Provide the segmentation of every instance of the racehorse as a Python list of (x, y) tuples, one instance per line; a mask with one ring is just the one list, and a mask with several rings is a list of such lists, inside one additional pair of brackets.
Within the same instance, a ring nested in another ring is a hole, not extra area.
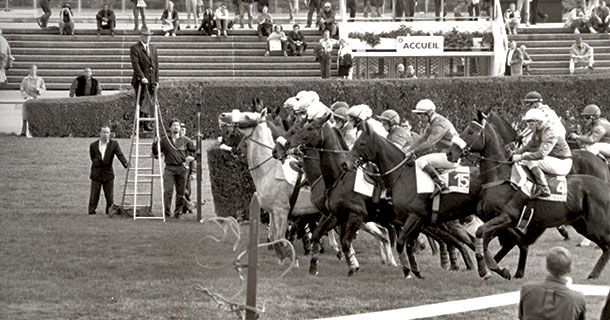
[[(487, 276), (487, 266), (502, 275), (503, 273), (488, 251), (488, 245), (495, 233), (510, 227), (515, 227), (519, 221), (522, 210), (534, 210), (535, 213), (520, 240), (520, 244), (526, 248), (525, 256), (520, 258), (518, 276), (523, 276), (528, 246), (536, 241), (546, 228), (571, 224), (576, 231), (596, 243), (603, 251), (588, 278), (598, 278), (610, 258), (610, 198), (610, 183), (589, 175), (567, 175), (567, 202), (553, 202), (542, 200), (531, 199), (520, 190), (515, 190), (510, 183), (512, 161), (507, 161), (508, 157), (503, 140), (496, 124), (488, 121), (485, 114), (479, 111), (477, 120), (471, 122), (459, 136), (465, 141), (468, 151), (480, 153), (480, 167), (483, 186), (481, 211), (493, 217), (476, 231), (476, 253), (480, 276)], [(454, 143), (448, 153), (449, 160), (457, 160), (465, 151)], [(521, 262), (523, 257), (523, 267)]]
[[(380, 222), (385, 227), (391, 224), (391, 221), (381, 221), (377, 219), (369, 219), (369, 212), (374, 212), (375, 217), (378, 213), (370, 206), (374, 205), (366, 200), (364, 196), (353, 191), (354, 177), (352, 173), (344, 172), (340, 166), (345, 156), (349, 152), (346, 145), (338, 134), (323, 138), (326, 143), (318, 148), (308, 140), (304, 142), (301, 138), (300, 132), (309, 132), (312, 126), (308, 124), (303, 128), (294, 126), (285, 137), (286, 141), (284, 145), (277, 143), (274, 150), (274, 157), (283, 160), (286, 156), (286, 150), (299, 145), (304, 145), (304, 153), (303, 162), (305, 175), (311, 186), (312, 190), (325, 189), (323, 193), (315, 193), (319, 196), (313, 201), (322, 212), (330, 212), (329, 216), (315, 230), (312, 239), (313, 245), (313, 254), (310, 265), (310, 273), (317, 274), (317, 258), (319, 240), (325, 232), (337, 226), (341, 227), (341, 244), (349, 269), (349, 276), (358, 270), (353, 250), (349, 250), (357, 230), (363, 227), (371, 226), (366, 223), (374, 220)], [(396, 266), (389, 242), (385, 242), (385, 246), (381, 249), (382, 257), (386, 256), (391, 265)], [(327, 119), (315, 122), (318, 129)], [(339, 158), (339, 162), (333, 160)]]
[[(374, 211), (377, 206), (367, 197), (353, 191), (356, 171), (344, 168), (344, 164), (352, 160), (348, 150), (338, 131), (327, 124), (328, 116), (326, 118), (312, 121), (301, 130), (286, 140), (285, 147), (292, 147), (297, 145), (304, 144), (306, 149), (315, 150), (319, 155), (319, 165), (322, 169), (324, 181), (327, 186), (331, 186), (327, 191), (328, 196), (327, 205), (332, 213), (336, 213), (339, 219), (346, 220), (345, 211), (358, 212), (357, 221), (361, 221), (371, 215), (376, 215), (387, 223), (402, 223), (401, 216), (394, 214), (391, 206), (385, 206), (390, 208), (379, 214)], [(428, 231), (435, 234), (434, 238), (445, 241), (449, 239), (450, 243), (459, 248), (469, 269), (473, 266), (465, 246), (457, 239), (442, 228), (437, 228)], [(413, 273), (417, 278), (421, 276), (413, 255), (409, 250), (409, 260), (413, 261), (412, 265)], [(403, 262), (403, 271), (408, 277), (411, 270)], [(409, 241), (414, 242), (416, 237)]]
[[(290, 208), (289, 201), (294, 188), (285, 180), (275, 179), (275, 172), (280, 162), (274, 159), (271, 153), (274, 143), (271, 132), (265, 120), (266, 109), (260, 113), (246, 112), (223, 113), (218, 117), (221, 122), (232, 125), (245, 136), (244, 141), (247, 147), (247, 159), (249, 167), (256, 189), (256, 200), (258, 200), (259, 206), (270, 214), (270, 240), (274, 241), (285, 238), (287, 226), (288, 213)], [(318, 212), (317, 208), (313, 205), (308, 194), (304, 194), (299, 197), (293, 208), (292, 215), (314, 214)], [(273, 246), (281, 261), (286, 257), (286, 249), (279, 246)]]

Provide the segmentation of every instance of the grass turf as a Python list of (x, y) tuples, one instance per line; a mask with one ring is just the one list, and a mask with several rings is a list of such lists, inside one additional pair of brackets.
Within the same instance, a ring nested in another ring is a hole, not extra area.
[[(48, 138), (25, 139), (11, 136), (0, 136), (0, 216), (0, 319), (234, 319), (234, 315), (225, 313), (193, 287), (200, 284), (226, 296), (238, 293), (240, 284), (235, 271), (230, 265), (235, 256), (227, 242), (215, 243), (204, 236), (219, 233), (209, 226), (196, 223), (193, 214), (182, 221), (135, 221), (128, 219), (109, 219), (103, 214), (92, 216), (86, 215), (89, 187), (89, 168), (88, 145), (94, 139)], [(427, 250), (418, 256), (425, 280), (403, 279), (400, 269), (380, 264), (376, 248), (367, 234), (360, 234), (354, 243), (362, 269), (353, 277), (348, 278), (345, 262), (340, 262), (331, 254), (321, 255), (320, 276), (312, 277), (307, 274), (307, 259), (303, 257), (300, 243), (295, 244), (303, 265), (278, 282), (275, 278), (282, 270), (269, 251), (262, 250), (260, 256), (258, 301), (265, 304), (265, 319), (306, 319), (385, 310), (480, 296), (518, 290), (524, 282), (545, 278), (544, 251), (552, 246), (563, 245), (570, 249), (574, 256), (572, 277), (575, 283), (607, 285), (609, 271), (605, 270), (600, 280), (585, 280), (600, 253), (599, 249), (574, 247), (582, 239), (570, 228), (572, 239), (564, 242), (554, 230), (549, 231), (531, 248), (524, 280), (505, 281), (496, 276), (485, 282), (474, 272), (440, 270), (438, 259)], [(516, 305), (440, 317), (444, 319), (515, 319), (517, 312)], [(604, 300), (600, 297), (587, 297), (588, 318), (597, 319)], [(206, 177), (202, 188), (206, 204), (203, 208), (205, 216), (214, 215), (208, 181)], [(115, 201), (120, 201), (124, 171), (116, 162)], [(515, 249), (502, 264), (515, 269), (517, 254)], [(198, 267), (195, 257), (210, 267), (220, 267), (214, 270)], [(247, 226), (242, 226), (242, 249), (247, 239)], [(124, 152), (128, 152), (129, 140), (120, 140)], [(104, 201), (102, 196), (98, 212), (102, 211)], [(237, 301), (246, 301), (242, 292)], [(204, 158), (204, 178), (208, 174)]]

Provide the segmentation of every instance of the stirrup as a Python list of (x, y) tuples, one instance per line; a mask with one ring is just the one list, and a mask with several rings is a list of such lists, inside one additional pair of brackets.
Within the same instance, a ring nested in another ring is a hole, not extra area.
[(541, 198), (549, 197), (551, 194), (550, 190), (548, 186), (538, 185), (536, 185), (536, 190), (532, 196), (532, 198), (534, 198), (543, 197)]

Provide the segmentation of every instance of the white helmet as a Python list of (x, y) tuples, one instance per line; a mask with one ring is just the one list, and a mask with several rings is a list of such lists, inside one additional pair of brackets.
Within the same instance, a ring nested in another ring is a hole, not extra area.
[(371, 109), (368, 105), (362, 104), (360, 105), (352, 106), (348, 111), (348, 116), (356, 118), (358, 118), (365, 121), (372, 117), (373, 113)]
[(318, 101), (319, 102), (312, 102), (307, 109), (307, 118), (308, 120), (312, 120), (321, 119), (331, 114), (331, 110), (322, 103)]
[(546, 117), (543, 111), (539, 110), (541, 109), (534, 108), (527, 111), (525, 115), (522, 119), (524, 121), (545, 121)]
[(299, 102), (296, 97), (289, 97), (284, 103), (283, 108), (290, 108), (295, 109), (295, 107)]
[(436, 108), (435, 103), (428, 99), (423, 99), (418, 102), (414, 110), (411, 111), (414, 113), (426, 113), (430, 111), (436, 111)]

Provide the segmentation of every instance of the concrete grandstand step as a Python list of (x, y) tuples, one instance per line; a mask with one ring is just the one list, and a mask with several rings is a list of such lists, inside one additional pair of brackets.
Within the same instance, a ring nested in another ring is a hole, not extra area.
[[(49, 29), (26, 29), (6, 28), (2, 30), (4, 34), (27, 35), (51, 35), (66, 38), (66, 39), (83, 35), (91, 35), (96, 36), (98, 32), (94, 29), (80, 29), (76, 28), (75, 32), (75, 36), (66, 35), (62, 36), (58, 35), (58, 31)], [(228, 37), (220, 37), (227, 39), (233, 36), (257, 36), (257, 29), (228, 29)], [(133, 30), (124, 30), (118, 29), (115, 30), (116, 38), (122, 36), (133, 36), (134, 42), (137, 41), (139, 31)], [(176, 37), (166, 37), (169, 38), (179, 38), (183, 36), (202, 36), (199, 31), (190, 29), (192, 30), (179, 31)], [(302, 29), (302, 31), (305, 36), (322, 35), (319, 30), (311, 28)], [(153, 29), (150, 31), (154, 34), (153, 39), (157, 38), (157, 36), (162, 37), (164, 33), (161, 29), (157, 30)], [(111, 39), (113, 38), (109, 36), (101, 36), (106, 38)]]
[[(576, 42), (573, 40), (524, 40), (520, 41), (516, 41), (518, 45), (525, 45), (529, 48), (544, 48), (559, 47), (570, 48)], [(602, 40), (593, 39), (589, 40), (582, 40), (593, 47), (597, 47), (610, 46), (610, 40)]]
[[(112, 48), (101, 48), (97, 49), (91, 48), (80, 48), (76, 49), (58, 48), (14, 48), (12, 52), (15, 56), (24, 55), (46, 55), (50, 59), (54, 59), (50, 56), (60, 55), (64, 56), (69, 55), (94, 55), (99, 54), (109, 56), (125, 56), (129, 57), (129, 48), (118, 49)], [(256, 49), (249, 48), (243, 49), (239, 48), (227, 49), (210, 49), (206, 48), (192, 49), (181, 49), (159, 48), (157, 52), (160, 60), (164, 56), (232, 56), (250, 56), (263, 55), (266, 47), (262, 46)], [(313, 55), (313, 51), (306, 51), (303, 55)]]
[(515, 41), (536, 40), (545, 40), (549, 41), (558, 40), (569, 40), (574, 41), (577, 37), (582, 37), (584, 41), (593, 40), (591, 39), (600, 40), (606, 40), (610, 39), (610, 35), (597, 33), (598, 34), (579, 34), (569, 33), (565, 34), (551, 33), (549, 34), (521, 34), (510, 36), (509, 35), (509, 39), (514, 39)]
[[(312, 60), (307, 61), (294, 61), (286, 63), (271, 61), (232, 63), (221, 62), (203, 63), (191, 64), (193, 63), (160, 63), (160, 69), (173, 70), (216, 69), (228, 69), (232, 68), (239, 69), (275, 69), (294, 70), (315, 68), (319, 68), (319, 64)], [(81, 72), (84, 67), (90, 67), (96, 75), (98, 70), (117, 70), (121, 69), (121, 63), (58, 63), (37, 63), (38, 68), (50, 71), (57, 69), (70, 71), (75, 74)], [(13, 69), (18, 70), (27, 70), (32, 63), (30, 62), (21, 62), (13, 64)]]
[[(66, 42), (50, 41), (38, 41), (34, 42), (28, 41), (11, 41), (11, 48), (16, 49), (20, 48), (27, 49), (33, 48), (38, 49), (44, 49), (51, 48), (55, 49), (59, 48), (63, 49), (76, 48), (80, 50), (85, 49), (106, 49), (129, 48), (125, 46), (125, 43), (119, 42), (103, 42), (99, 43), (91, 42), (82, 42), (70, 41)], [(174, 43), (170, 42), (164, 42), (152, 43), (159, 49), (254, 49), (265, 49), (267, 45), (266, 40), (261, 40), (254, 42), (208, 42), (204, 43), (196, 42), (178, 42)], [(316, 44), (313, 42), (309, 42), (308, 45), (310, 47)]]
[[(568, 68), (569, 66), (569, 60), (564, 60), (566, 61), (545, 61), (535, 62), (532, 64), (532, 68), (540, 69), (547, 68)], [(608, 61), (595, 61), (594, 66), (596, 68), (601, 68), (602, 70), (606, 68), (610, 68), (610, 60), (606, 60)]]
[[(533, 75), (554, 75), (569, 74), (568, 67), (564, 68), (543, 68), (539, 69), (533, 68), (530, 70)], [(574, 74), (590, 74), (594, 73), (598, 74), (605, 73), (610, 73), (610, 67), (603, 67), (599, 68), (595, 68), (593, 71), (586, 69), (577, 69)]]
[[(530, 52), (530, 56), (534, 62), (539, 61), (554, 61), (558, 60), (559, 61), (564, 60), (568, 61), (569, 59), (569, 51), (566, 51), (565, 54), (561, 55), (539, 54), (531, 54)], [(603, 54), (599, 54), (595, 53), (593, 58), (597, 61), (600, 61), (605, 60), (610, 61), (610, 53)]]
[(522, 23), (516, 31), (520, 34), (574, 34), (569, 29), (565, 28), (561, 25), (556, 24), (555, 26), (551, 27), (547, 25), (541, 25), (539, 26), (535, 25), (531, 25), (528, 27), (523, 24)]
[[(267, 57), (262, 55), (252, 56), (164, 56), (159, 57), (160, 63), (166, 62), (185, 63), (227, 62), (260, 62), (264, 61), (273, 62), (311, 62), (315, 61), (315, 56), (311, 53), (306, 52), (304, 56), (296, 57), (271, 56)], [(51, 60), (59, 63), (65, 62), (78, 63), (123, 63), (123, 67), (132, 68), (129, 55), (111, 56), (83, 55), (68, 56), (68, 54), (61, 56), (53, 56)], [(17, 61), (38, 63), (41, 62), (49, 62), (51, 59), (47, 56), (29, 55), (14, 55)], [(336, 61), (336, 56), (332, 58)]]
[[(4, 34), (5, 38), (12, 43), (16, 41), (22, 41), (30, 43), (41, 41), (66, 42), (90, 42), (98, 44), (125, 42), (136, 43), (139, 39), (138, 35), (128, 36), (118, 36), (112, 37), (108, 36), (84, 35), (69, 36), (51, 35), (29, 34)], [(254, 34), (249, 35), (238, 35), (226, 37), (195, 35), (181, 35), (173, 37), (152, 36), (151, 43), (179, 43), (183, 42), (192, 43), (223, 42), (255, 42), (264, 41)], [(320, 34), (317, 33), (304, 36), (306, 42), (318, 42), (320, 38)]]
[[(568, 47), (562, 47), (560, 48), (528, 48), (527, 52), (533, 54), (555, 54), (563, 56), (569, 54), (570, 51)], [(610, 46), (606, 46), (608, 47), (598, 47), (594, 48), (594, 53), (597, 54), (605, 54), (610, 53)]]

